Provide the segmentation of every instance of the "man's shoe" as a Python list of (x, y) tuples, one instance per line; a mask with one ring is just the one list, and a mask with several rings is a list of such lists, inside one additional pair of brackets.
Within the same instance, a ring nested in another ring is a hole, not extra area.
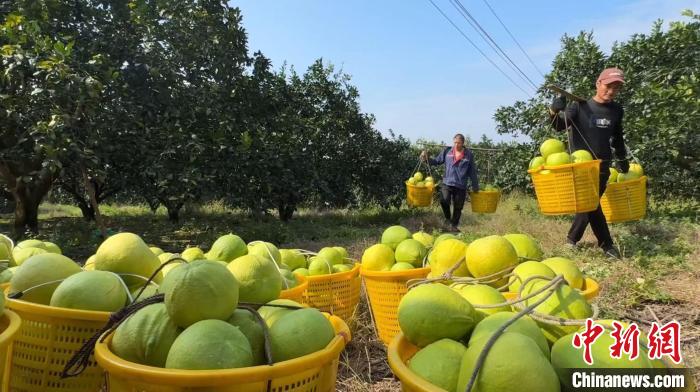
[(611, 248), (603, 249), (604, 253), (608, 258), (613, 259), (622, 259), (620, 252), (614, 247), (609, 247)]
[(455, 232), (456, 233), (460, 232), (459, 228), (455, 225), (451, 225), (450, 230), (451, 232)]
[(578, 250), (578, 246), (577, 243), (569, 239), (567, 239), (565, 245), (572, 250)]

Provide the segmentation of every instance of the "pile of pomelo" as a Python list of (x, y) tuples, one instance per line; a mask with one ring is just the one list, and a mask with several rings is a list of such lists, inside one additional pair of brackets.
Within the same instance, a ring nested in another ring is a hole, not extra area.
[(361, 269), (369, 271), (395, 271), (408, 270), (416, 268), (422, 268), (427, 262), (428, 251), (437, 246), (444, 240), (457, 237), (451, 234), (445, 234), (441, 235), (436, 238), (432, 235), (422, 231), (412, 233), (406, 228), (400, 225), (397, 225), (386, 228), (382, 234), (380, 242), (369, 247), (364, 251), (361, 261)]
[(432, 176), (424, 177), (423, 172), (417, 171), (413, 176), (409, 177), (406, 181), (407, 184), (418, 187), (426, 187), (431, 188), (435, 186), (435, 181)]

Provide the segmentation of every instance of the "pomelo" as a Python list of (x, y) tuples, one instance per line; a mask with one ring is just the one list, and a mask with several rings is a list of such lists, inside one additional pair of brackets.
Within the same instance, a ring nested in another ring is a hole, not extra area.
[(320, 350), (326, 347), (335, 336), (335, 332), (331, 323), (321, 312), (316, 309), (310, 308), (295, 310), (285, 314), (274, 323), (269, 329), (269, 333), (273, 362), (279, 362), (303, 356)]
[(346, 263), (350, 261), (350, 256), (346, 248), (339, 246), (334, 246), (333, 248), (341, 254), (343, 261), (343, 263)]
[(544, 165), (545, 163), (545, 158), (541, 156), (537, 156), (533, 158), (532, 158), (530, 162), (529, 163), (528, 168), (531, 169), (537, 168)]
[(617, 182), (618, 172), (616, 169), (611, 167), (609, 170), (610, 174), (607, 183), (615, 183)]
[(353, 268), (346, 264), (336, 264), (332, 266), (332, 273), (338, 273), (350, 271)]
[(14, 272), (10, 269), (8, 268), (3, 270), (0, 273), (0, 283), (6, 283), (10, 281), (12, 277), (13, 273)]
[(95, 270), (95, 260), (96, 256), (93, 254), (87, 259), (83, 266), (83, 269), (86, 270)]
[(199, 321), (209, 319), (227, 320), (236, 308), (239, 296), (239, 284), (231, 273), (221, 264), (203, 260), (197, 260), (172, 270), (164, 279), (160, 289), (165, 295), (165, 303), (169, 314), (176, 325), (185, 328)]
[(547, 266), (557, 275), (563, 275), (569, 286), (579, 290), (583, 288), (584, 278), (583, 274), (573, 261), (569, 259), (561, 257), (552, 257), (542, 261), (543, 264)]
[(389, 246), (385, 244), (375, 244), (366, 249), (363, 254), (361, 261), (362, 269), (373, 271), (388, 271), (395, 262), (395, 257), (393, 249)]
[(641, 165), (637, 163), (632, 163), (629, 165), (629, 169), (628, 171), (633, 173), (635, 174), (637, 178), (642, 176), (644, 175), (644, 171)]
[[(550, 355), (549, 345), (547, 340), (535, 321), (526, 315), (517, 320), (506, 328), (505, 332), (516, 332), (531, 338), (537, 345), (547, 359), (549, 359)], [(490, 315), (479, 322), (472, 332), (469, 342), (470, 346), (472, 341), (476, 341), (485, 337), (489, 337), (507, 322), (516, 316), (516, 312), (506, 311)]]
[(180, 255), (181, 257), (187, 261), (190, 262), (195, 260), (206, 259), (206, 258), (202, 250), (198, 247), (187, 247)]
[(317, 257), (323, 258), (328, 261), (332, 265), (341, 264), (345, 263), (342, 254), (336, 249), (332, 247), (324, 247), (317, 253)]
[(38, 248), (46, 250), (44, 242), (40, 240), (34, 239), (29, 239), (27, 240), (21, 241), (17, 243), (14, 247), (15, 248), (20, 248), (18, 249), (27, 248)]
[(258, 321), (256, 317), (249, 311), (244, 309), (236, 309), (228, 320), (229, 323), (239, 328), (240, 330), (245, 336), (250, 344), (254, 365), (261, 365), (266, 364), (264, 350), (264, 345), (265, 341), (263, 327)]
[(250, 254), (237, 258), (230, 262), (227, 268), (232, 273), (239, 285), (239, 300), (244, 302), (265, 303), (278, 298), (283, 284), (283, 279), (275, 263), (270, 259)]
[(557, 152), (559, 153), (554, 153), (550, 155), (546, 159), (546, 166), (556, 166), (569, 164), (572, 162), (571, 158), (569, 154), (565, 152)]
[(508, 290), (515, 293), (519, 292), (522, 283), (532, 276), (542, 276), (553, 279), (556, 275), (548, 266), (538, 261), (526, 261), (516, 266), (513, 271), (513, 275), (511, 277), (510, 276)]
[(173, 343), (180, 333), (180, 329), (171, 321), (164, 303), (157, 303), (146, 306), (130, 316), (116, 328), (110, 346), (111, 350), (119, 357), (125, 360), (148, 366), (163, 367), (165, 366), (168, 353)]
[[(505, 270), (518, 264), (518, 257), (515, 249), (508, 240), (500, 236), (493, 235), (480, 238), (474, 241), (467, 247), (466, 254), (466, 260), (469, 270), (474, 277), (478, 278), (496, 274), (498, 276), (508, 274)], [(494, 287), (501, 287), (507, 283), (507, 278), (502, 278), (497, 281), (488, 284)]]
[(422, 267), (424, 259), (427, 253), (427, 250), (423, 244), (417, 240), (411, 238), (402, 241), (395, 249), (395, 259), (397, 263), (409, 263), (418, 268)]
[(459, 276), (461, 277), (472, 276), (465, 260), (467, 248), (465, 243), (456, 239), (445, 239), (434, 246), (428, 258), (433, 276), (439, 276), (451, 269), (456, 263), (461, 262), (461, 265), (453, 272), (453, 276)]
[(47, 252), (52, 253), (58, 254), (62, 254), (62, 250), (59, 246), (52, 242), (46, 241), (43, 242), (43, 247)]
[(455, 239), (459, 240), (459, 239), (456, 235), (448, 233), (445, 233), (440, 235), (434, 240), (433, 244), (433, 248), (437, 247), (438, 244), (443, 241), (449, 239)]
[(164, 253), (164, 252), (161, 248), (153, 246), (149, 247), (149, 248), (154, 255), (158, 256)]
[(507, 234), (502, 237), (509, 241), (514, 248), (520, 260), (541, 260), (543, 256), (543, 252), (537, 241), (527, 234)]
[[(296, 308), (302, 308), (302, 305), (293, 300), (287, 299), (276, 299), (259, 308), (258, 312), (265, 321), (269, 328), (280, 318), (284, 315), (292, 311)], [(289, 307), (273, 306), (270, 305), (283, 305)]]
[(310, 276), (322, 275), (326, 275), (332, 273), (332, 264), (324, 258), (321, 258), (317, 256), (314, 256), (309, 259), (308, 271)]
[[(109, 236), (98, 248), (95, 254), (95, 270), (110, 271), (119, 274), (135, 274), (145, 279), (129, 276), (123, 276), (122, 278), (128, 286), (142, 286), (146, 280), (151, 276), (160, 265), (158, 257), (153, 254), (146, 244), (138, 235), (132, 233), (124, 232)], [(155, 278), (156, 283), (160, 281), (163, 277)]]
[(229, 262), (239, 257), (246, 255), (248, 251), (246, 244), (239, 236), (229, 233), (218, 238), (212, 245), (210, 249), (206, 254), (205, 257), (210, 260), (218, 260), (226, 262)]
[(304, 255), (297, 250), (289, 249), (280, 249), (281, 260), (281, 264), (286, 266), (292, 271), (299, 268), (306, 268), (306, 259)]
[(424, 247), (429, 248), (433, 246), (434, 239), (432, 235), (429, 234), (422, 231), (414, 233), (413, 232), (412, 238), (422, 243)]
[(281, 255), (279, 249), (273, 244), (269, 242), (255, 241), (248, 244), (248, 253), (273, 260), (276, 264), (281, 265)]
[[(565, 284), (561, 284), (556, 288), (555, 292), (551, 295), (542, 303), (535, 308), (535, 311), (557, 317), (567, 319), (575, 319), (579, 320), (591, 317), (593, 314), (592, 308), (580, 292)], [(561, 337), (577, 330), (577, 326), (564, 326), (538, 322), (546, 338), (553, 343)], [(543, 280), (536, 280), (527, 284), (522, 290), (522, 295), (526, 296), (540, 289), (549, 283)], [(536, 302), (540, 299), (549, 294), (549, 292), (545, 291), (525, 301), (524, 305), (528, 306)]]
[(565, 152), (566, 148), (563, 142), (559, 140), (550, 138), (543, 142), (540, 147), (540, 152), (542, 157), (546, 159), (552, 154), (556, 153)]
[(306, 268), (298, 268), (294, 270), (293, 273), (302, 275), (303, 276), (309, 276), (310, 274), (308, 269)]
[(165, 253), (162, 253), (157, 256), (161, 264), (162, 264), (166, 262), (176, 255), (172, 253), (167, 252), (163, 252)]
[(115, 312), (124, 307), (127, 303), (128, 297), (125, 285), (117, 275), (111, 272), (103, 271), (82, 271), (70, 276), (60, 283), (51, 296), (50, 306), (93, 311)]
[(13, 258), (16, 265), (21, 265), (26, 260), (36, 255), (48, 253), (45, 249), (36, 247), (31, 247), (21, 248), (15, 247), (13, 250)]
[(593, 157), (589, 151), (585, 150), (575, 150), (571, 155), (571, 159), (573, 163), (579, 163), (583, 162), (592, 161)]
[(167, 356), (165, 367), (170, 369), (199, 370), (230, 369), (252, 366), (254, 362), (251, 346), (245, 335), (236, 327), (225, 321), (214, 319), (204, 319), (193, 324), (179, 334), (173, 343)]
[(425, 178), (424, 177), (422, 173), (418, 171), (419, 172), (414, 173), (413, 178), (417, 181), (421, 181)]
[[(456, 283), (449, 286), (473, 305), (493, 305), (505, 303), (508, 300), (497, 290), (490, 286), (482, 284), (477, 284), (475, 285), (469, 284)], [(482, 318), (492, 314), (511, 310), (510, 305), (505, 305), (495, 308), (475, 308), (477, 312), (481, 314)]]
[(398, 262), (391, 267), (390, 271), (397, 271), (410, 270), (416, 268), (410, 263), (402, 262)]
[(23, 292), (22, 300), (46, 305), (50, 305), (51, 297), (60, 283), (58, 282), (41, 286), (30, 290), (30, 288), (47, 282), (65, 279), (72, 275), (82, 271), (79, 265), (65, 256), (52, 253), (44, 253), (29, 258), (15, 270), (10, 281), (9, 293)]
[(136, 288), (131, 291), (131, 295), (134, 302), (139, 302), (145, 299), (160, 293), (159, 287), (152, 283), (145, 288), (138, 298), (137, 297), (142, 288)]
[(431, 343), (444, 338), (458, 340), (464, 337), (474, 327), (476, 316), (475, 310), (470, 303), (456, 292), (445, 285), (433, 283), (418, 286), (411, 290), (401, 299), (398, 309), (398, 320), (401, 330), (410, 342), (420, 347), (424, 347)]
[(463, 344), (450, 339), (442, 339), (428, 345), (420, 350), (410, 359), (409, 368), (420, 377), (429, 382), (447, 391), (455, 391), (457, 386), (461, 361), (467, 349)]
[(10, 247), (11, 246), (6, 243), (0, 240), (0, 261), (7, 261), (7, 266), (10, 267), (17, 265), (14, 260), (13, 253)]
[(392, 248), (392, 250), (395, 250), (399, 243), (404, 240), (411, 238), (411, 234), (408, 229), (402, 226), (398, 225), (394, 225), (386, 229), (382, 234), (380, 242)]

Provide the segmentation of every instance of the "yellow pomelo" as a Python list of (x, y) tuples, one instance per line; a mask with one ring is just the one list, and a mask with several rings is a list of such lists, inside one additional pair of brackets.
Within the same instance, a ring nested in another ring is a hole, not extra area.
[[(546, 291), (534, 296), (523, 303), (527, 306), (534, 303), (545, 296), (549, 295), (546, 300), (535, 308), (535, 311), (557, 317), (567, 319), (585, 319), (591, 317), (593, 314), (592, 308), (580, 292), (565, 284), (560, 284), (551, 295)], [(578, 327), (574, 326), (561, 326), (538, 322), (543, 332), (549, 341), (553, 343), (561, 337), (572, 332), (577, 331)], [(547, 281), (539, 280), (526, 284), (522, 291), (522, 295), (526, 296), (540, 289), (549, 283)]]
[(566, 148), (563, 142), (557, 139), (550, 138), (543, 142), (540, 147), (540, 152), (542, 157), (546, 159), (549, 156), (553, 154), (558, 153), (565, 152)]
[(65, 279), (72, 275), (82, 271), (79, 265), (67, 257), (52, 253), (44, 253), (32, 257), (27, 260), (15, 270), (10, 282), (10, 286), (9, 293), (23, 292), (22, 300), (46, 305), (50, 304), (51, 297), (54, 291), (60, 282), (45, 285), (30, 290), (29, 288), (53, 281)]
[[(526, 315), (517, 320), (506, 328), (505, 332), (516, 332), (531, 338), (537, 345), (547, 359), (550, 357), (549, 345), (547, 340), (535, 321)], [(473, 340), (474, 342), (485, 337), (489, 337), (504, 324), (516, 316), (516, 313), (508, 311), (491, 314), (479, 322), (472, 332), (469, 342), (470, 347)]]
[(402, 262), (398, 262), (391, 267), (390, 271), (397, 271), (410, 270), (416, 268), (410, 263)]
[(11, 249), (9, 244), (2, 241), (0, 241), (0, 262), (7, 262), (7, 267), (11, 267), (16, 265), (13, 255), (13, 253)]
[(235, 278), (239, 285), (239, 300), (244, 302), (261, 303), (265, 303), (278, 298), (283, 284), (283, 279), (276, 265), (271, 259), (249, 254), (235, 259), (229, 263), (227, 268)]
[(244, 309), (236, 309), (228, 320), (228, 323), (239, 328), (241, 332), (245, 335), (251, 347), (251, 351), (253, 358), (253, 365), (261, 365), (266, 364), (264, 350), (264, 343), (265, 341), (263, 327), (252, 313)]
[[(278, 320), (283, 316), (288, 313), (292, 311), (296, 308), (302, 308), (302, 305), (292, 300), (286, 299), (276, 299), (259, 308), (258, 312), (265, 321), (269, 328)], [(276, 306), (270, 306), (273, 305), (283, 305), (288, 307)]]
[(86, 270), (95, 270), (95, 262), (96, 256), (93, 254), (88, 258), (83, 266), (83, 269)]
[(557, 275), (563, 275), (569, 286), (579, 290), (583, 288), (584, 278), (583, 274), (573, 261), (569, 259), (561, 257), (552, 257), (542, 261), (543, 264), (547, 266)]
[(475, 326), (476, 312), (469, 302), (456, 292), (445, 285), (432, 283), (421, 285), (411, 290), (401, 299), (398, 309), (398, 322), (403, 333), (410, 342), (422, 348), (431, 343), (444, 338), (458, 340), (464, 337)]
[(433, 248), (435, 247), (441, 242), (448, 239), (459, 239), (456, 235), (448, 233), (447, 233), (439, 235), (434, 241), (433, 244)]
[(255, 241), (248, 244), (247, 248), (248, 250), (248, 254), (256, 255), (262, 257), (270, 259), (280, 266), (281, 262), (281, 255), (279, 250), (274, 244), (267, 242), (259, 241)]
[(46, 241), (44, 241), (43, 244), (45, 250), (50, 253), (61, 254), (62, 254), (62, 251), (59, 246), (54, 243)]
[(117, 275), (111, 272), (103, 271), (82, 271), (70, 276), (60, 283), (53, 293), (51, 298), (50, 305), (56, 307), (95, 311), (115, 312), (124, 307), (127, 303), (128, 297), (125, 285)]
[(294, 270), (300, 268), (306, 268), (306, 257), (297, 250), (291, 249), (280, 249), (281, 260), (281, 264), (287, 266), (290, 270)]
[(26, 260), (36, 255), (48, 253), (45, 249), (36, 247), (29, 247), (23, 248), (15, 247), (13, 250), (13, 258), (16, 265), (21, 265)]
[(374, 271), (388, 271), (395, 262), (394, 250), (390, 246), (383, 244), (375, 244), (365, 250), (361, 260), (362, 269)]
[(333, 248), (340, 253), (343, 260), (343, 263), (345, 263), (349, 262), (350, 257), (348, 252), (346, 248), (338, 246), (334, 246)]
[(433, 236), (429, 234), (422, 231), (414, 233), (413, 232), (412, 238), (420, 242), (427, 248), (429, 248), (433, 246), (433, 242), (434, 242)]
[(397, 263), (409, 263), (418, 268), (422, 267), (424, 259), (427, 253), (426, 247), (420, 242), (414, 239), (405, 239), (395, 248), (395, 259)]
[(217, 260), (227, 262), (229, 262), (239, 257), (246, 255), (248, 251), (246, 244), (239, 236), (229, 233), (218, 238), (212, 245), (210, 249), (205, 256), (210, 260)]
[[(554, 369), (537, 345), (532, 339), (519, 333), (506, 332), (497, 339), (491, 348), (480, 370), (471, 392), (502, 392), (507, 391), (530, 392), (560, 392), (559, 380)], [(461, 362), (459, 379), (456, 391), (465, 391), (479, 356), (490, 336), (486, 336), (475, 341), (470, 345)]]
[(538, 261), (525, 261), (517, 266), (513, 271), (514, 275), (510, 276), (508, 288), (510, 292), (518, 293), (522, 283), (532, 276), (542, 276), (548, 278), (553, 278), (557, 275), (548, 266)]
[(173, 343), (167, 356), (165, 367), (172, 369), (195, 370), (206, 370), (239, 368), (252, 366), (254, 362), (250, 343), (240, 329), (225, 321), (214, 319), (207, 319), (196, 322), (180, 333)]
[[(500, 292), (491, 286), (480, 284), (473, 285), (460, 283), (451, 284), (451, 288), (452, 288), (473, 305), (493, 305), (505, 303), (507, 300)], [(475, 308), (477, 312), (481, 314), (481, 318), (494, 313), (511, 311), (511, 307), (508, 305), (504, 305), (497, 308)]]
[(189, 262), (196, 260), (206, 259), (206, 258), (202, 250), (198, 247), (189, 247), (183, 251), (180, 256), (184, 259)]
[(116, 328), (110, 346), (112, 351), (122, 359), (144, 365), (164, 368), (170, 348), (180, 333), (180, 329), (171, 320), (163, 303), (157, 303), (146, 306), (130, 316)]
[[(496, 276), (504, 275), (508, 273), (506, 269), (514, 266), (518, 264), (518, 257), (515, 249), (508, 240), (500, 236), (492, 235), (475, 240), (467, 247), (466, 254), (466, 259), (469, 270), (473, 276), (477, 278), (497, 274)], [(488, 284), (494, 287), (501, 287), (507, 283), (507, 278), (502, 278), (495, 282)]]
[(543, 256), (543, 252), (539, 244), (533, 238), (526, 234), (507, 234), (502, 237), (509, 241), (516, 251), (517, 255), (520, 259), (531, 260), (541, 260)]
[(154, 255), (159, 256), (159, 255), (164, 253), (164, 252), (161, 248), (153, 246), (149, 247), (149, 248), (152, 252)]
[[(131, 233), (125, 232), (113, 235), (106, 239), (98, 248), (95, 254), (95, 270), (110, 271), (119, 274), (132, 274), (140, 276), (146, 279), (129, 276), (123, 276), (123, 280), (130, 286), (142, 286), (145, 282), (155, 271), (160, 265), (158, 258), (151, 251), (143, 240), (138, 235)], [(157, 283), (161, 279), (155, 279)]]
[(303, 276), (309, 276), (310, 274), (308, 269), (306, 268), (298, 268), (294, 270), (293, 269), (293, 273), (302, 275)]
[(453, 276), (462, 276), (460, 277), (472, 276), (465, 260), (467, 245), (462, 241), (455, 239), (445, 239), (434, 246), (428, 258), (431, 268), (431, 274), (434, 276), (439, 276), (451, 269), (456, 263), (461, 262), (461, 265), (453, 272)]
[(447, 391), (455, 391), (457, 386), (461, 361), (467, 349), (463, 344), (450, 339), (442, 339), (428, 345), (420, 350), (410, 359), (409, 368), (416, 374), (427, 381)]
[(634, 174), (638, 177), (640, 177), (644, 175), (644, 171), (641, 165), (637, 163), (631, 163), (629, 166), (629, 172), (635, 173)]
[(346, 264), (337, 264), (332, 266), (332, 273), (338, 273), (350, 271), (353, 268)]
[(317, 253), (317, 257), (323, 258), (327, 261), (332, 265), (341, 264), (344, 262), (342, 254), (336, 249), (332, 247), (324, 247)]
[(27, 248), (40, 248), (46, 250), (44, 242), (40, 240), (34, 239), (31, 239), (27, 240), (21, 241), (15, 245), (15, 249), (20, 248), (18, 249)]
[(395, 225), (388, 228), (383, 232), (380, 242), (392, 248), (392, 250), (395, 250), (399, 243), (404, 240), (411, 238), (411, 234), (409, 230), (404, 227), (399, 225)]
[(173, 257), (176, 256), (175, 254), (167, 252), (166, 252), (159, 254), (157, 257), (159, 260), (161, 264), (162, 264), (169, 260)]
[(335, 332), (331, 323), (318, 309), (306, 308), (287, 313), (278, 319), (269, 329), (269, 333), (273, 362), (279, 362), (300, 357), (320, 350), (326, 347), (335, 336)]

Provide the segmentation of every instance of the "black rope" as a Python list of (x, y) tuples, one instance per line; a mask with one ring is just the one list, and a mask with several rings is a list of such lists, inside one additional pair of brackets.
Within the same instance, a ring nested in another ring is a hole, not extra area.
[(187, 263), (187, 261), (181, 257), (177, 256), (178, 257), (172, 257), (168, 260), (160, 265), (151, 275), (141, 288), (137, 294), (133, 299), (132, 303), (136, 301), (145, 290), (146, 288), (161, 271), (165, 266), (171, 263), (176, 262), (182, 262)]

